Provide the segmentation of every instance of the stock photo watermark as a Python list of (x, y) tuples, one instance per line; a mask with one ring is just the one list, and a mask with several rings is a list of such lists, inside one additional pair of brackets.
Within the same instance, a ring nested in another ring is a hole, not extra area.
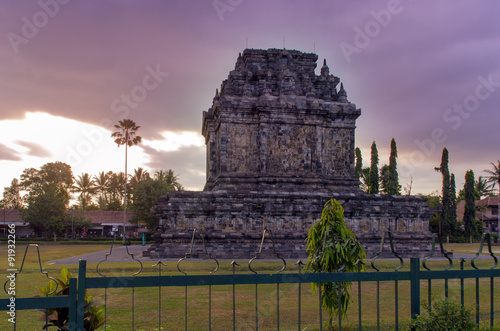
[(19, 47), (22, 45), (28, 44), (30, 40), (37, 36), (40, 30), (44, 28), (49, 22), (53, 18), (58, 14), (62, 5), (66, 5), (73, 0), (41, 0), (37, 2), (40, 10), (36, 11), (31, 17), (23, 16), (21, 19), (22, 24), (19, 33), (12, 32), (8, 32), (7, 37), (15, 53), (18, 54), (20, 50)]
[[(110, 107), (111, 112), (117, 114), (119, 121), (129, 117), (132, 110), (134, 110), (147, 98), (148, 94), (159, 87), (166, 77), (170, 75), (169, 73), (161, 70), (159, 63), (154, 68), (148, 65), (145, 69), (146, 73), (142, 78), (141, 83), (131, 88), (130, 93), (123, 93), (111, 102)], [(103, 118), (100, 123), (101, 128), (97, 128), (90, 130), (82, 130), (83, 139), (78, 142), (75, 147), (67, 147), (67, 153), (66, 162), (76, 165), (80, 164), (84, 158), (88, 156), (93, 152), (94, 148), (101, 144), (105, 138), (109, 135), (107, 131), (114, 130), (114, 122), (109, 118)]]
[(401, 174), (405, 176), (410, 176), (418, 165), (422, 165), (426, 157), (430, 156), (436, 151), (438, 147), (444, 144), (449, 138), (447, 131), (451, 130), (454, 131), (459, 129), (462, 125), (465, 119), (469, 118), (474, 112), (480, 108), (481, 102), (487, 100), (500, 86), (500, 81), (494, 81), (493, 73), (486, 77), (482, 76), (477, 77), (478, 82), (472, 93), (465, 96), (461, 102), (455, 103), (444, 111), (442, 117), (444, 125), (435, 128), (431, 131), (430, 136), (423, 139), (414, 139), (414, 143), (418, 148), (409, 155), (407, 164), (401, 164)]
[(226, 12), (231, 12), (238, 6), (242, 3), (243, 3), (243, 0), (214, 0), (212, 4), (220, 20), (220, 21), (224, 21), (224, 16)]
[(154, 90), (163, 82), (164, 78), (168, 77), (170, 73), (161, 71), (159, 63), (154, 69), (148, 66), (145, 69), (147, 73), (142, 80), (142, 84), (136, 86), (132, 88), (129, 94), (123, 93), (111, 103), (111, 111), (115, 113), (122, 113), (118, 116), (122, 119), (126, 118), (130, 115), (130, 111), (137, 108), (139, 103), (143, 101), (147, 98), (149, 92)]
[(12, 224), (8, 224), (8, 245), (7, 266), (8, 264), (7, 273), (7, 281), (4, 289), (10, 297), (9, 299), (9, 303), (7, 306), (8, 310), (6, 312), (8, 316), (8, 321), (15, 324), (16, 312), (16, 276), (17, 270), (15, 266), (16, 237), (16, 233), (15, 224), (11, 223)]
[(393, 17), (400, 14), (404, 8), (400, 0), (389, 0), (385, 9), (375, 10), (370, 10), (370, 15), (373, 19), (366, 22), (362, 28), (355, 26), (354, 29), (354, 35), (352, 43), (353, 44), (342, 41), (339, 46), (348, 64), (351, 63), (353, 54), (360, 54), (362, 50), (369, 46), (372, 40), (378, 36), (379, 36), (383, 29), (387, 28), (392, 21)]

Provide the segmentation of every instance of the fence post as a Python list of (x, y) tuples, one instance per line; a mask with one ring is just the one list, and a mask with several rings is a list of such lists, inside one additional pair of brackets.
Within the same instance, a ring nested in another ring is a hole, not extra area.
[(86, 279), (86, 260), (79, 260), (78, 287), (78, 295), (76, 311), (77, 322), (76, 329), (78, 331), (84, 330), (84, 317), (85, 301)]
[(77, 279), (75, 278), (70, 278), (69, 281), (69, 309), (68, 324), (69, 330), (76, 330), (76, 320), (77, 298)]
[(410, 275), (411, 297), (411, 318), (414, 319), (420, 314), (420, 280), (419, 276), (420, 268), (420, 258), (410, 258)]

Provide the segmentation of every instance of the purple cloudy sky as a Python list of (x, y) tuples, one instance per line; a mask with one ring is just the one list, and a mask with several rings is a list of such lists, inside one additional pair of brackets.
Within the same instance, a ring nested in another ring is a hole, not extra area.
[(76, 175), (86, 172), (95, 174), (100, 170), (121, 171), (123, 166), (123, 149), (113, 145), (109, 136), (110, 125), (125, 117), (130, 117), (140, 125), (145, 144), (132, 153), (131, 168), (141, 166), (153, 172), (160, 169), (173, 169), (187, 188), (201, 189), (204, 183), (205, 147), (200, 137), (202, 112), (210, 106), (215, 90), (234, 67), (238, 53), (247, 48), (286, 48), (318, 53), (320, 63), (326, 59), (332, 73), (340, 78), (346, 88), (349, 100), (361, 108), (362, 114), (357, 123), (356, 145), (362, 148), (365, 166), (369, 165), (369, 149), (372, 141), (376, 141), (381, 159), (380, 165), (387, 163), (390, 140), (393, 136), (398, 143), (400, 182), (405, 187), (413, 177), (413, 193), (440, 190), (440, 175), (432, 169), (439, 164), (443, 146), (450, 151), (450, 170), (456, 174), (458, 188), (463, 187), (465, 170), (473, 169), (478, 176), (500, 157), (499, 133), (500, 115), (500, 3), (496, 1), (372, 1), (354, 2), (286, 0), (194, 0), (190, 1), (156, 0), (140, 1), (54, 0), (0, 1), (0, 169), (0, 187), (6, 186), (26, 168), (58, 160), (69, 163)]

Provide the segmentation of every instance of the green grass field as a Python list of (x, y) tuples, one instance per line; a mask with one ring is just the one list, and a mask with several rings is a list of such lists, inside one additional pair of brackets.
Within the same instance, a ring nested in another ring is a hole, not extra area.
[[(480, 243), (466, 244), (468, 243), (452, 243), (450, 244), (444, 244), (444, 248), (448, 251), (452, 251), (456, 253), (473, 254), (474, 254), (478, 251), (480, 247)], [(500, 245), (497, 244), (492, 246), (492, 250), (497, 257), (500, 256)], [(488, 252), (488, 248), (486, 244), (483, 247), (483, 254), (489, 253)]]
[[(134, 319), (135, 330), (157, 330), (160, 317), (163, 330), (184, 330), (186, 287), (147, 288), (96, 290), (88, 290), (99, 304), (107, 304), (107, 330), (130, 330)], [(209, 313), (208, 298), (211, 289), (211, 321), (213, 330), (232, 330), (233, 316), (232, 303), (233, 297), (232, 286), (197, 286), (187, 288), (187, 318), (189, 330), (208, 330)], [(255, 298), (256, 290), (255, 285), (237, 285), (235, 290), (237, 330), (255, 330), (257, 309), (259, 330), (275, 330), (277, 326), (277, 285), (259, 285), (257, 289), (258, 304), (256, 309)], [(53, 277), (58, 277), (63, 266), (76, 276), (78, 272), (78, 265), (50, 265), (49, 261), (110, 248), (106, 245), (39, 245), (43, 270)], [(16, 293), (19, 298), (39, 294), (36, 286), (47, 286), (47, 277), (40, 273), (36, 251), (31, 247), (23, 268), (16, 281)], [(299, 284), (282, 284), (279, 288), (279, 300), (280, 330), (297, 329)], [(301, 330), (319, 330), (318, 294), (313, 294), (309, 283), (301, 286)], [(395, 282), (380, 282), (380, 324), (382, 330), (393, 330), (395, 321)], [(361, 285), (363, 330), (376, 330), (377, 293), (376, 282), (366, 282)], [(400, 330), (408, 325), (410, 313), (410, 295), (409, 282), (399, 281), (398, 286), (398, 307)], [(100, 271), (108, 276), (132, 276), (139, 268), (139, 263), (105, 263), (100, 265)], [(18, 330), (41, 330), (44, 321), (40, 319), (43, 313), (35, 311), (18, 312)], [(483, 326), (489, 325), (490, 279), (480, 281), (481, 312), (480, 317)], [(343, 322), (343, 329), (357, 329), (358, 319), (357, 284), (353, 284), (351, 292), (354, 299), (350, 307), (348, 320)], [(182, 270), (189, 274), (208, 274), (214, 267), (213, 262), (182, 262)], [(450, 244), (445, 249), (458, 253), (475, 254), (480, 244)], [(258, 262), (251, 265), (261, 273), (275, 273), (282, 265), (274, 262)], [(475, 305), (475, 280), (466, 280), (466, 306), (472, 309)], [(444, 281), (434, 281), (432, 285), (434, 299), (444, 298)], [(158, 275), (158, 267), (153, 267), (154, 261), (143, 263), (143, 270), (139, 276)], [(459, 303), (459, 281), (450, 280), (450, 297)], [(398, 265), (397, 261), (377, 261), (377, 266), (383, 271), (392, 271)], [(176, 267), (176, 262), (167, 262), (167, 267), (162, 268), (162, 275), (180, 275)], [(496, 292), (495, 311), (495, 325), (500, 328), (500, 297)], [(249, 273), (247, 260), (238, 261), (237, 273)], [(222, 261), (218, 274), (231, 273), (230, 261)], [(432, 269), (444, 269), (447, 265), (447, 261), (433, 261), (428, 264)], [(24, 247), (18, 244), (15, 267), (20, 268)], [(95, 263), (88, 263), (87, 276), (98, 277)], [(13, 329), (6, 316), (0, 319), (0, 330)], [(7, 247), (1, 244), (0, 253), (7, 269)], [(421, 297), (423, 302), (427, 301), (427, 282), (422, 282)], [(295, 261), (288, 261), (286, 272), (297, 272)], [(492, 260), (482, 260), (477, 264), (482, 268), (489, 268)], [(405, 260), (403, 271), (409, 271), (409, 261)], [(494, 288), (500, 289), (500, 279), (495, 279)], [(161, 292), (161, 312), (159, 312), (159, 298)], [(7, 298), (2, 290), (0, 297)], [(328, 317), (323, 311), (323, 321)], [(460, 266), (455, 262), (454, 270)], [(369, 266), (366, 271), (374, 271)], [(469, 260), (465, 267), (470, 268)]]

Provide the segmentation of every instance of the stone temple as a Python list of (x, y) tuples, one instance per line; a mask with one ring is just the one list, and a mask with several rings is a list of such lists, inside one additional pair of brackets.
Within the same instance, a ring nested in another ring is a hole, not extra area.
[[(203, 233), (207, 251), (217, 258), (252, 258), (259, 249), (264, 229), (271, 230), (277, 252), (284, 258), (302, 258), (306, 257), (306, 239), (309, 228), (320, 216), (325, 202), (332, 198), (339, 200), (345, 209), (346, 222), (366, 248), (369, 257), (379, 250), (381, 234), (390, 229), (395, 240), (395, 248), (401, 256), (420, 256), (430, 248), (429, 219), (431, 215), (423, 197), (409, 196), (371, 195), (361, 191), (354, 170), (355, 128), (361, 110), (348, 100), (346, 92), (339, 78), (332, 75), (325, 60), (318, 76), (315, 72), (318, 58), (316, 54), (284, 49), (270, 49), (266, 50), (246, 49), (239, 55), (234, 68), (216, 93), (210, 108), (203, 112), (202, 132), (206, 143), (206, 184), (202, 192), (177, 191), (161, 197), (153, 210), (160, 218), (160, 226), (155, 243), (143, 254), (156, 258), (180, 257), (190, 250), (193, 229)], [(202, 236), (196, 235), (193, 256), (203, 254)], [(270, 237), (266, 234), (262, 254), (273, 253)]]

